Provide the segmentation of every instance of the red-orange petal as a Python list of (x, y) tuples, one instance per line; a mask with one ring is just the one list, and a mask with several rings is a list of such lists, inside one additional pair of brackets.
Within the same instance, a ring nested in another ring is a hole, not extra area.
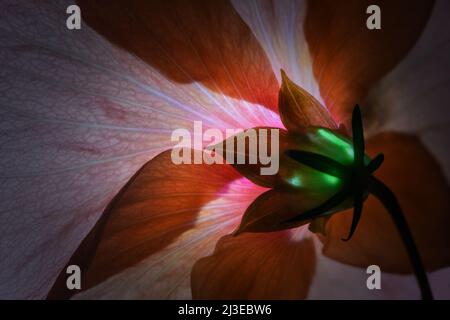
[(366, 26), (366, 19), (370, 16), (366, 12), (367, 7), (374, 3), (369, 0), (351, 0), (347, 1), (319, 0), (308, 1), (308, 8), (305, 23), (305, 36), (309, 45), (310, 51), (312, 57), (314, 74), (319, 84), (321, 95), (327, 107), (333, 114), (339, 123), (350, 124), (351, 111), (355, 104), (359, 103), (363, 106), (369, 89), (377, 81), (386, 74), (398, 63), (417, 41), (429, 17), (434, 1), (391, 1), (383, 0), (375, 2), (381, 9), (381, 16), (382, 26), (380, 30), (369, 30)]
[[(427, 270), (435, 270), (450, 265), (450, 234), (448, 230), (450, 223), (450, 190), (439, 166), (417, 137), (398, 133), (385, 133), (376, 136), (367, 141), (367, 149), (369, 154), (374, 155), (380, 152), (385, 153), (385, 160), (376, 174), (396, 195), (401, 205), (422, 257), (426, 266)], [(337, 214), (330, 219), (326, 226), (326, 237), (323, 238), (325, 255), (342, 262), (353, 265), (365, 267), (374, 264), (379, 265), (383, 271), (404, 273), (412, 270), (403, 244), (394, 225), (384, 207), (373, 197), (369, 196), (368, 200), (364, 204), (362, 218), (351, 241), (345, 242), (340, 240), (347, 235), (351, 222), (351, 211)]]
[(315, 268), (315, 255), (313, 242), (310, 238), (299, 241), (291, 239), (289, 231), (264, 234), (246, 233), (236, 237), (228, 236), (224, 237), (218, 242), (215, 252), (210, 256), (199, 260), (194, 266), (191, 279), (192, 293), (194, 299), (303, 299), (307, 296)]
[[(184, 164), (180, 165), (173, 164), (171, 160), (171, 151), (165, 151), (150, 161), (135, 175), (110, 204), (93, 229), (81, 244), (68, 263), (79, 265), (83, 271), (82, 289), (86, 290), (114, 275), (167, 247), (185, 232), (193, 228), (198, 223), (196, 219), (198, 214), (208, 202), (219, 197), (228, 183), (240, 177), (238, 173), (227, 165)], [(49, 294), (49, 298), (66, 298), (78, 292), (68, 290), (65, 283), (67, 275), (64, 268)]]
[(266, 55), (250, 29), (241, 18), (228, 0), (218, 0), (214, 1), (204, 0), (196, 1), (170, 0), (166, 1), (130, 0), (124, 8), (123, 1), (117, 0), (92, 1), (78, 0), (83, 13), (83, 19), (93, 28), (115, 44), (129, 51), (156, 68), (171, 80), (180, 83), (200, 82), (211, 90), (236, 98), (263, 105), (275, 111), (279, 86)]

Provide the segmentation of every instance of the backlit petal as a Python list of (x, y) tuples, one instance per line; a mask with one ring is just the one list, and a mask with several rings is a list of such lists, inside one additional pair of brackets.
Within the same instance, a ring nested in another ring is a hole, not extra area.
[(295, 83), (305, 90), (323, 104), (320, 94), (317, 82), (313, 74), (311, 58), (308, 45), (305, 39), (304, 28), (304, 22), (307, 10), (307, 0), (248, 0), (244, 1), (236, 0), (232, 0), (233, 5), (250, 28), (265, 51), (270, 61), (275, 74), (280, 85), (282, 81), (281, 75), (279, 71), (282, 69), (286, 71), (291, 79)]
[(276, 111), (278, 84), (263, 50), (249, 28), (243, 21), (228, 0), (208, 1), (210, 0), (194, 1), (174, 0), (164, 1), (132, 0), (127, 2), (126, 11), (122, 1), (93, 1), (77, 0), (83, 11), (83, 16), (89, 25), (112, 42), (134, 54), (159, 70), (168, 78), (178, 83), (198, 82), (212, 90), (234, 98), (263, 105)]
[(106, 298), (160, 299), (191, 298), (190, 281), (190, 274), (192, 267), (197, 260), (212, 253), (216, 241), (236, 228), (243, 211), (265, 189), (257, 187), (245, 179), (240, 178), (234, 169), (226, 165), (173, 165), (170, 159), (170, 151), (158, 156), (145, 166), (124, 192), (112, 205), (105, 218), (105, 226), (103, 232), (97, 234), (100, 238), (95, 255), (85, 274), (85, 290), (74, 297), (79, 299)]
[(267, 234), (246, 233), (236, 237), (226, 236), (219, 241), (214, 252), (211, 256), (202, 259), (194, 265), (192, 276), (192, 282), (193, 298), (200, 299), (304, 299), (307, 295), (315, 267), (314, 245), (311, 239), (296, 240), (292, 238), (292, 232), (285, 231)]
[(140, 167), (156, 155), (174, 145), (170, 139), (173, 129), (186, 128), (191, 132), (194, 120), (202, 121), (204, 129), (247, 128), (262, 125), (281, 126), (278, 115), (264, 107), (229, 97), (210, 90), (200, 83), (179, 84), (169, 81), (155, 69), (133, 56), (107, 42), (84, 23), (81, 30), (72, 31), (65, 28), (66, 10), (74, 1), (58, 0), (50, 2), (2, 1), (0, 13), (0, 106), (1, 145), (0, 178), (2, 199), (0, 203), (1, 235), (0, 262), (0, 295), (4, 298), (40, 298), (45, 297), (62, 268), (114, 196)]
[[(171, 160), (171, 151), (169, 150), (154, 158), (142, 168), (135, 175), (109, 205), (97, 223), (69, 261), (68, 265), (78, 264), (83, 270), (83, 291), (99, 283), (167, 247), (185, 232), (195, 227), (200, 212), (207, 204), (226, 191), (227, 184), (240, 177), (231, 167), (224, 165), (174, 165)], [(50, 298), (66, 298), (77, 292), (72, 290), (67, 290), (65, 268), (50, 293)], [(212, 223), (219, 225), (219, 220)]]

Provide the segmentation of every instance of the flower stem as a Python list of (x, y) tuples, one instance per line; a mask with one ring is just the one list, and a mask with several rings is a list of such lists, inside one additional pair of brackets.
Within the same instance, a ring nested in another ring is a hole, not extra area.
[(424, 300), (433, 300), (433, 297), (424, 266), (421, 259), (420, 255), (399, 203), (393, 192), (382, 182), (373, 176), (369, 176), (367, 183), (367, 190), (380, 200), (389, 213), (394, 222), (399, 233), (407, 250), (410, 261), (413, 267), (414, 272), (420, 288), (423, 301)]

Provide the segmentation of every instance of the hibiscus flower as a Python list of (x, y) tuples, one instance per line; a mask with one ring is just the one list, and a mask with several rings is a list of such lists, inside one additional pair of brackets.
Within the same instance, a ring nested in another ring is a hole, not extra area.
[[(352, 228), (353, 200), (331, 212), (335, 214), (298, 221), (286, 228), (275, 227), (325, 203), (339, 190), (340, 179), (306, 163), (294, 152), (300, 150), (322, 154), (342, 163), (353, 159), (352, 110), (357, 103), (361, 106), (367, 164), (382, 152), (385, 161), (373, 175), (392, 189), (401, 206), (423, 261), (435, 298), (449, 298), (450, 271), (449, 196), (450, 159), (448, 149), (448, 88), (450, 9), (448, 1), (378, 1), (382, 11), (382, 30), (368, 30), (365, 24), (368, 1), (174, 1), (96, 1), (78, 1), (83, 19), (81, 30), (68, 30), (64, 23), (70, 1), (60, 0), (50, 3), (3, 1), (0, 5), (0, 57), (2, 82), (0, 104), (2, 136), (0, 287), (1, 298), (272, 298), (276, 299), (359, 298), (420, 298), (420, 293), (403, 243), (383, 204), (368, 194), (357, 228)], [(171, 131), (180, 128), (192, 129), (193, 121), (202, 121), (205, 129), (280, 127), (280, 172), (273, 176), (259, 176), (259, 166), (216, 164), (175, 165), (171, 160)], [(66, 288), (66, 265), (78, 264), (82, 271), (82, 291), (71, 291)], [(379, 265), (383, 273), (381, 290), (366, 289), (367, 266)], [(314, 137), (319, 143), (302, 150)], [(291, 137), (304, 135), (300, 143)], [(355, 233), (345, 242), (351, 230)]]

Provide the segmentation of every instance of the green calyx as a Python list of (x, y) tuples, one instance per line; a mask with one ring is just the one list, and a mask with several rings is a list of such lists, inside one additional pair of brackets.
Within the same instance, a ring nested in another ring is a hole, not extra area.
[(293, 159), (302, 164), (312, 168), (341, 181), (341, 187), (339, 191), (328, 200), (319, 206), (313, 209), (298, 215), (285, 222), (287, 223), (300, 222), (324, 215), (327, 212), (338, 206), (349, 197), (353, 197), (353, 203), (354, 211), (352, 225), (348, 237), (343, 240), (348, 241), (352, 236), (360, 219), (364, 199), (367, 192), (365, 187), (369, 178), (373, 173), (383, 162), (384, 157), (381, 153), (371, 161), (367, 161), (364, 153), (365, 149), (362, 122), (360, 110), (359, 106), (356, 106), (353, 111), (352, 121), (353, 145), (347, 141), (332, 133), (324, 129), (318, 129), (317, 134), (328, 140), (338, 147), (338, 151), (341, 156), (341, 161), (316, 153), (300, 150), (289, 150), (285, 153)]
[[(308, 151), (291, 149), (286, 151), (287, 156), (304, 165), (341, 181), (340, 188), (333, 196), (318, 206), (291, 218), (282, 224), (290, 225), (325, 216), (336, 208), (349, 198), (353, 199), (353, 218), (348, 237), (342, 240), (347, 241), (351, 239), (361, 218), (364, 200), (369, 193), (375, 196), (387, 210), (394, 222), (406, 248), (420, 288), (423, 299), (433, 299), (432, 293), (420, 255), (400, 206), (393, 192), (372, 174), (380, 167), (384, 159), (384, 154), (379, 154), (369, 162), (364, 152), (365, 146), (362, 121), (360, 109), (356, 104), (352, 114), (352, 136), (353, 147), (349, 146), (348, 142), (324, 129), (319, 129), (318, 134), (331, 141), (338, 146), (341, 152), (332, 157)], [(350, 156), (350, 161), (342, 160), (342, 155)]]

